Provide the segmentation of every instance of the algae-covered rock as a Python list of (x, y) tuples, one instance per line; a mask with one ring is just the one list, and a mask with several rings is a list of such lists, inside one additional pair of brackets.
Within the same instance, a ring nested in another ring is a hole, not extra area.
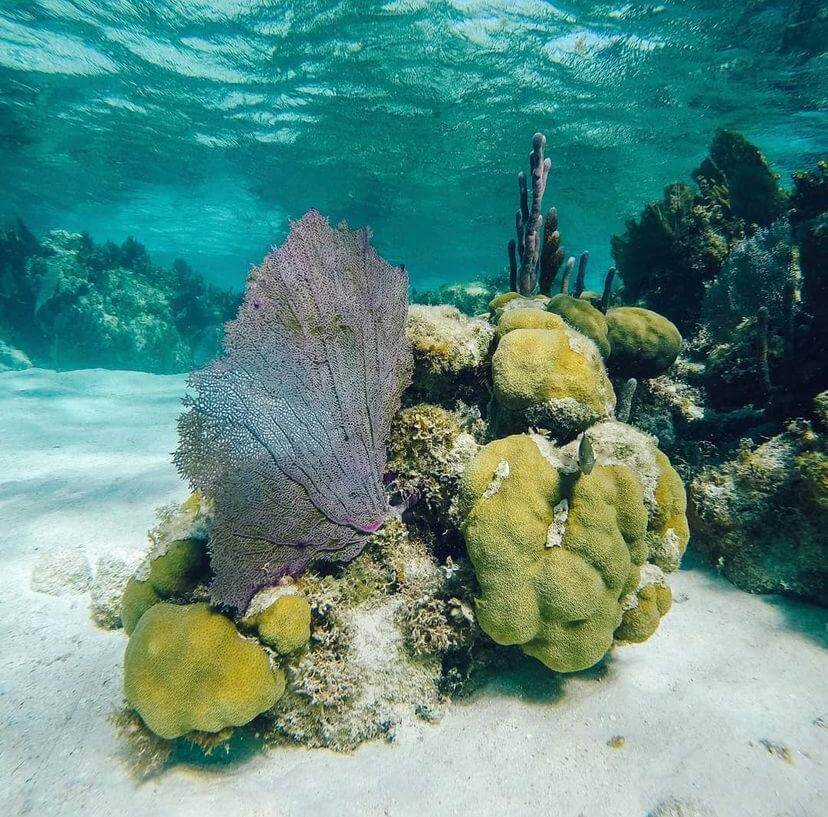
[(624, 465), (596, 466), (588, 475), (565, 470), (555, 451), (544, 439), (518, 434), (487, 445), (469, 465), (461, 483), (459, 502), (464, 521), (462, 530), (481, 590), (477, 603), (477, 618), (484, 631), (500, 644), (519, 644), (522, 650), (556, 671), (571, 672), (595, 665), (609, 649), (622, 618), (621, 598), (635, 590), (646, 555), (647, 514), (640, 482)]
[(410, 306), (406, 326), (406, 333), (412, 345), (414, 361), (414, 375), (412, 385), (407, 392), (407, 397), (412, 401), (422, 400), (434, 403), (452, 403), (459, 398), (474, 403), (484, 390), (485, 368), (494, 331), (486, 319), (470, 318), (451, 306), (427, 306), (414, 304)]
[(463, 468), (479, 447), (473, 433), (479, 433), (482, 425), (478, 412), (461, 413), (426, 403), (420, 403), (400, 410), (393, 420), (389, 437), (387, 471), (393, 477), (388, 489), (402, 501), (415, 500), (412, 512), (440, 530), (453, 522), (450, 518), (452, 504)]
[(492, 375), (494, 402), (493, 425), (499, 433), (525, 430), (530, 427), (541, 427), (550, 430), (555, 437), (568, 439), (598, 420), (611, 414), (615, 405), (615, 395), (606, 373), (600, 354), (592, 342), (563, 323), (559, 316), (542, 311), (540, 319), (550, 328), (516, 328), (502, 336), (492, 360)]
[(718, 567), (727, 578), (743, 589), (756, 593), (777, 592), (801, 597), (828, 606), (828, 450), (824, 434), (818, 434), (806, 425), (794, 423), (784, 432), (755, 447), (746, 442), (733, 460), (704, 469), (691, 483), (691, 526), (695, 550)]
[(128, 704), (136, 710), (146, 725), (161, 738), (172, 739), (193, 731), (218, 732), (228, 727), (244, 725), (276, 703), (285, 691), (284, 671), (272, 668), (268, 655), (261, 646), (242, 637), (228, 618), (211, 610), (207, 604), (176, 605), (161, 602), (150, 608), (139, 620), (130, 638), (125, 655), (124, 693)]
[(606, 359), (610, 354), (607, 320), (604, 314), (593, 306), (589, 299), (582, 294), (578, 299), (566, 294), (559, 294), (552, 297), (547, 307), (550, 312), (560, 315), (571, 326), (593, 341), (601, 354)]
[(682, 336), (674, 324), (665, 317), (650, 310), (638, 307), (618, 307), (609, 310), (606, 316), (611, 353), (609, 363), (612, 369), (625, 377), (649, 378), (662, 374), (672, 366), (682, 349)]

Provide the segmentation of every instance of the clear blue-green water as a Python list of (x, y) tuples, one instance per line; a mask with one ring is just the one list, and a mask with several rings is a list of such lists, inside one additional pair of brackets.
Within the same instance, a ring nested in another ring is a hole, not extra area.
[(820, 0), (759, 0), (729, 3), (707, 0), (656, 3), (546, 2), (539, 0), (400, 0), (348, 2), (261, 0), (2, 0), (0, 12), (0, 221), (19, 215), (37, 232), (57, 227), (89, 232), (96, 240), (137, 237), (162, 264), (180, 255), (213, 281), (238, 288), (247, 269), (286, 234), (288, 222), (313, 205), (333, 219), (371, 225), (380, 251), (394, 262), (405, 262), (417, 287), (494, 273), (503, 269), (516, 199), (515, 173), (524, 167), (532, 132), (546, 132), (553, 168), (545, 204), (558, 206), (565, 245), (573, 253), (589, 247), (595, 277), (609, 265), (609, 236), (666, 184), (691, 172), (718, 126), (738, 129), (765, 151), (783, 177), (825, 150), (827, 75), (822, 29), (813, 19), (825, 10)]

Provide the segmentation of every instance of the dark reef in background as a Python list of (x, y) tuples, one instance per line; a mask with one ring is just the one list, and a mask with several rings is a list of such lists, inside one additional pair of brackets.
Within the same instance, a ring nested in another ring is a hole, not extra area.
[(221, 351), (222, 325), (236, 314), (240, 296), (208, 285), (184, 262), (178, 259), (169, 270), (153, 265), (144, 247), (131, 237), (122, 244), (96, 244), (89, 236), (53, 230), (39, 241), (21, 221), (0, 233), (0, 368), (21, 368), (32, 364), (59, 369), (90, 368), (131, 369), (159, 373), (183, 373), (201, 365)]
[(629, 220), (624, 234), (612, 238), (612, 249), (623, 284), (620, 294), (623, 301), (652, 307), (674, 321), (685, 335), (695, 335), (692, 345), (712, 407), (723, 411), (750, 405), (761, 407), (778, 420), (809, 411), (814, 395), (828, 386), (828, 271), (828, 201), (824, 161), (813, 171), (794, 174), (794, 190), (788, 195), (762, 153), (741, 135), (720, 129), (712, 143), (709, 155), (694, 172), (695, 188), (680, 182), (668, 186), (661, 201), (646, 205), (637, 220)]

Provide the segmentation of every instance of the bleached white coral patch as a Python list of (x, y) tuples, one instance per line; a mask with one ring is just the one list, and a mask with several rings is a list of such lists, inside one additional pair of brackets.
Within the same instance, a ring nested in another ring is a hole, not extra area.
[(566, 524), (568, 517), (569, 507), (568, 500), (564, 497), (553, 509), (553, 521), (548, 528), (546, 546), (547, 548), (560, 547), (566, 528)]
[(482, 495), (481, 500), (490, 498), (498, 492), (503, 482), (510, 475), (510, 466), (507, 460), (501, 459), (495, 470), (491, 481)]
[(378, 605), (364, 605), (346, 613), (346, 621), (351, 637), (351, 663), (355, 673), (361, 680), (358, 698), (352, 710), (355, 714), (388, 722), (392, 722), (394, 726), (415, 724), (423, 709), (433, 710), (437, 707), (438, 699), (436, 684), (440, 674), (440, 663), (437, 659), (413, 660), (405, 648), (404, 637), (398, 623), (398, 613), (401, 603), (400, 599), (390, 598)]

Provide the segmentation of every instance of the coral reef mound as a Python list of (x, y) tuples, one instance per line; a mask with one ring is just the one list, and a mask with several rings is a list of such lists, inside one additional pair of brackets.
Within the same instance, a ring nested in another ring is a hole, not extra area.
[(516, 435), (488, 444), (468, 466), (460, 486), (459, 502), (465, 540), (481, 589), (476, 608), (480, 625), (497, 643), (521, 645), (522, 650), (556, 671), (571, 672), (593, 666), (607, 653), (624, 616), (624, 598), (638, 594), (642, 567), (647, 555), (646, 535), (648, 516), (640, 480), (624, 465), (596, 466), (588, 473), (570, 469), (562, 453), (538, 436)]
[(240, 636), (232, 622), (203, 603), (179, 606), (164, 602), (155, 605), (142, 616), (131, 636), (125, 654), (124, 692), (127, 701), (156, 735), (170, 740), (193, 731), (218, 732), (229, 727), (243, 725), (273, 706), (285, 691), (284, 672), (272, 668), (267, 654), (261, 646)]

